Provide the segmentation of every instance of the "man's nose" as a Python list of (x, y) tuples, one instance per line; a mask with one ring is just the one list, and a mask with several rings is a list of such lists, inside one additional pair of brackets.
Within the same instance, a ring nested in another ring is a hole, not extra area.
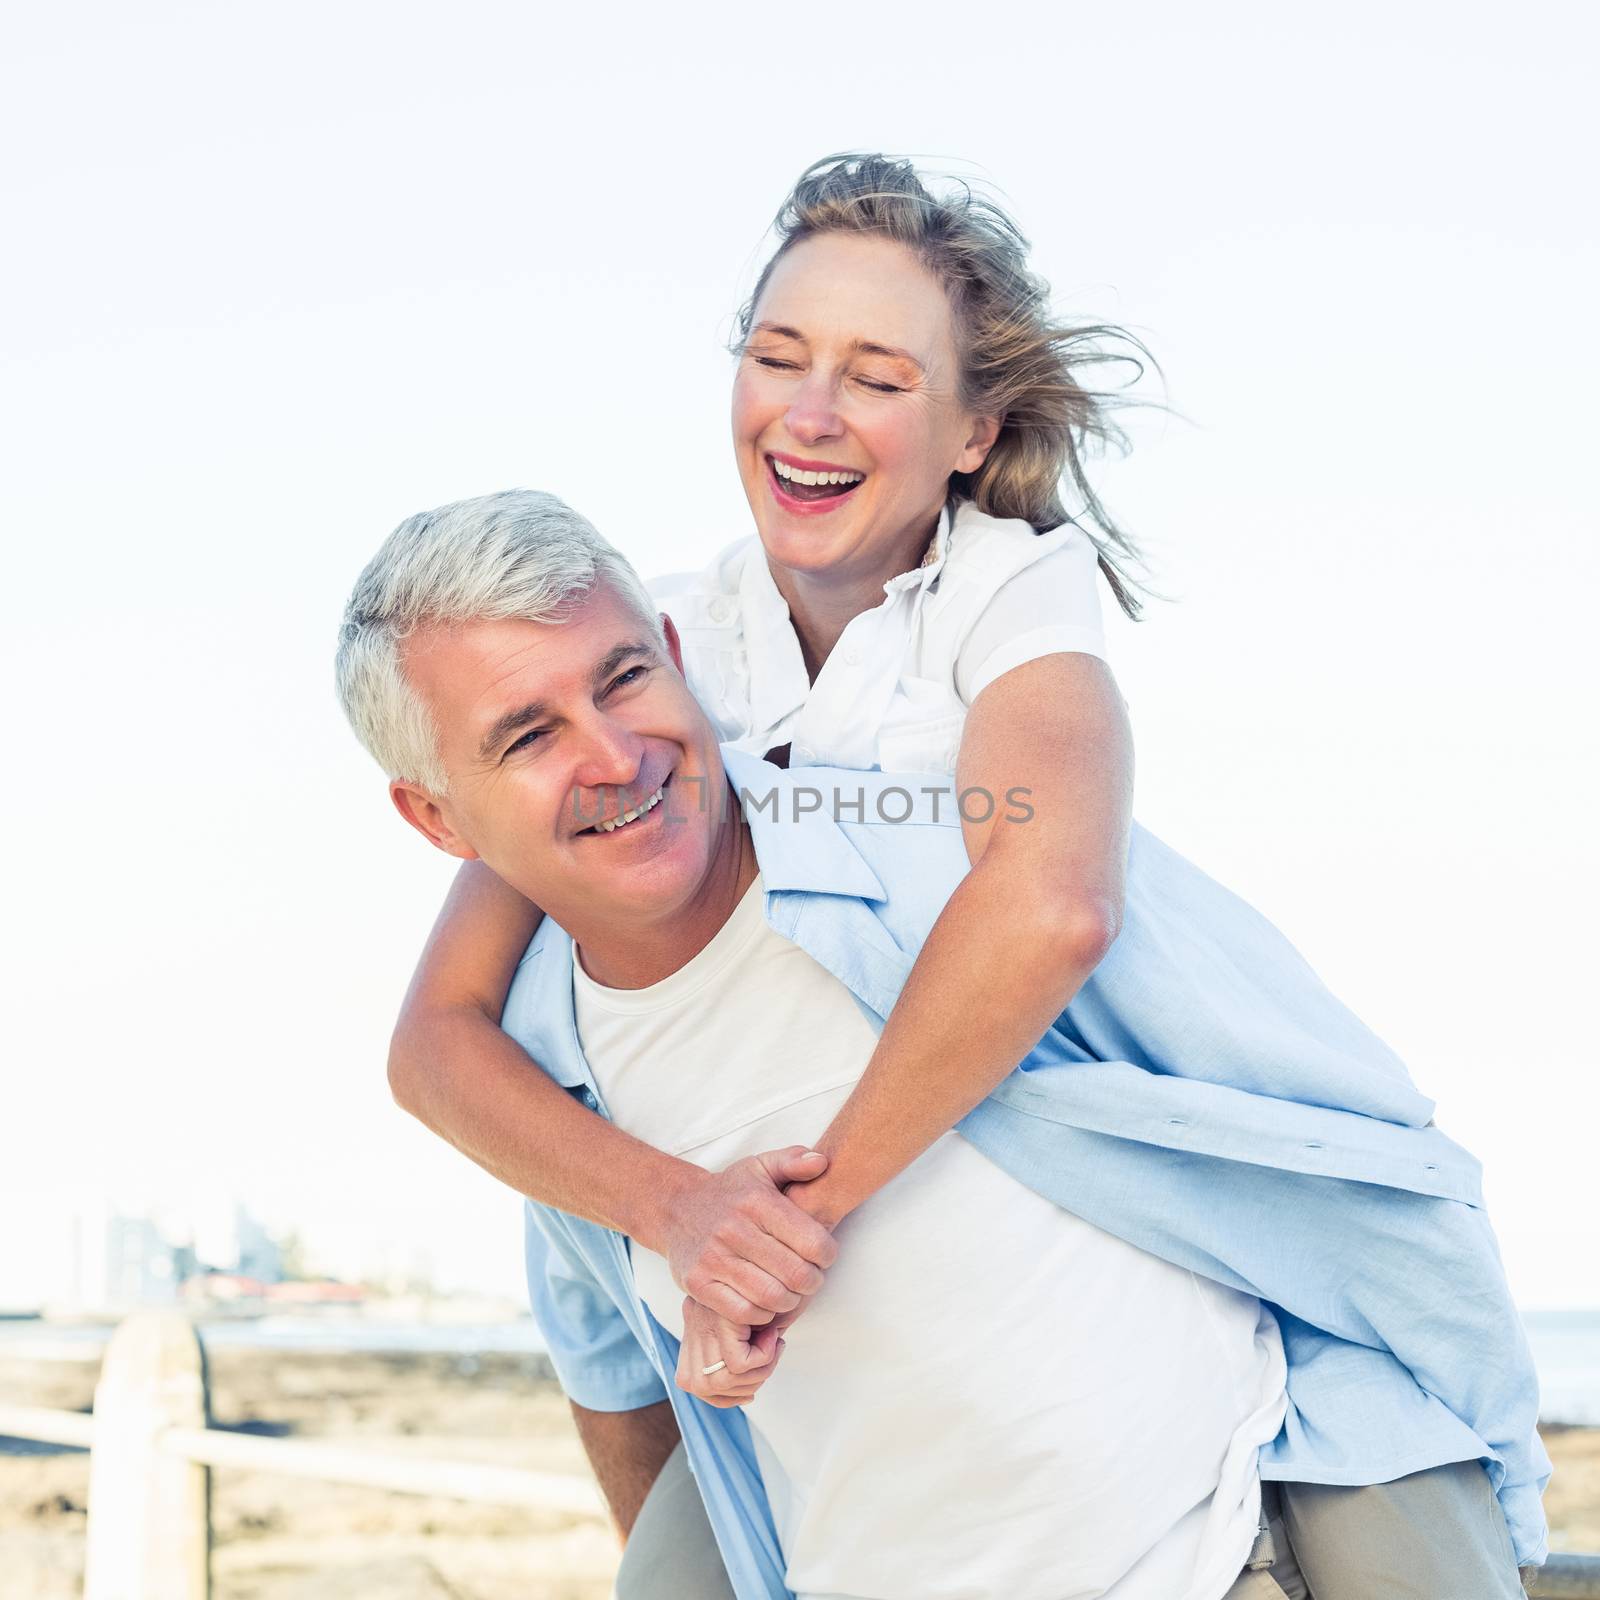
[(786, 418), (788, 429), (796, 439), (809, 445), (842, 434), (843, 424), (838, 409), (838, 390), (836, 380), (829, 374), (814, 370), (805, 377), (794, 394)]
[(583, 731), (583, 746), (573, 777), (575, 786), (598, 790), (604, 788), (625, 789), (634, 783), (640, 772), (644, 750), (643, 740), (626, 728), (608, 717), (600, 716)]

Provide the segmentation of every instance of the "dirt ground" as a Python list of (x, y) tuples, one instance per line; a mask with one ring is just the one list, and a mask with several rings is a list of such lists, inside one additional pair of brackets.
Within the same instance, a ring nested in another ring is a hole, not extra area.
[[(500, 1509), (233, 1470), (213, 1471), (214, 1600), (607, 1600), (618, 1553), (613, 1532), (602, 1519)], [(585, 1476), (584, 1462), (565, 1403), (540, 1357), (366, 1356), (224, 1351), (210, 1358), (214, 1422), (280, 1436), (361, 1441), (418, 1454)], [(81, 1591), (88, 1477), (88, 1454), (0, 1440), (0, 1600), (73, 1600)], [(1600, 1429), (1550, 1428), (1545, 1437), (1557, 1470), (1547, 1496), (1554, 1550), (1600, 1552)], [(87, 1410), (96, 1373), (95, 1363), (0, 1360), (0, 1394), (13, 1403)]]
[[(602, 1519), (486, 1506), (219, 1468), (212, 1473), (214, 1600), (606, 1600), (618, 1557), (616, 1535)], [(428, 1456), (588, 1476), (567, 1407), (542, 1358), (509, 1356), (349, 1355), (224, 1351), (209, 1357), (214, 1423), (299, 1439), (325, 1438)], [(88, 1454), (10, 1441), (0, 1443), (0, 1600), (68, 1600), (81, 1592), (88, 1483)], [(12, 1403), (78, 1410), (91, 1406), (95, 1363), (0, 1361), (0, 1394)]]

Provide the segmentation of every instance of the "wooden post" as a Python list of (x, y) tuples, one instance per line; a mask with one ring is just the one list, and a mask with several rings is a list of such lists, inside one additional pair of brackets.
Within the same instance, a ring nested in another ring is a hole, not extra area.
[(205, 1428), (209, 1404), (203, 1354), (192, 1325), (174, 1311), (134, 1313), (119, 1326), (108, 1345), (95, 1395), (84, 1600), (209, 1600), (209, 1469), (159, 1449), (158, 1438), (166, 1427)]

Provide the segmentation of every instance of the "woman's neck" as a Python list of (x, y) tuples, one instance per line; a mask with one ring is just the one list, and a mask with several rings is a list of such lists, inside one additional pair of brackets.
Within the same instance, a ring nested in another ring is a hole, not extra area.
[(814, 681), (851, 620), (883, 603), (885, 583), (915, 568), (923, 558), (938, 529), (938, 514), (925, 528), (901, 541), (889, 555), (871, 569), (798, 571), (768, 563), (775, 584), (787, 604), (809, 678)]

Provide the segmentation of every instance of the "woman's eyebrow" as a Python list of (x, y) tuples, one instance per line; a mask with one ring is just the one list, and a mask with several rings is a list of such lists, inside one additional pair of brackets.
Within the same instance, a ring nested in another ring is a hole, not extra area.
[(861, 353), (880, 356), (907, 362), (921, 372), (925, 371), (924, 364), (909, 352), (900, 348), (887, 346), (877, 342), (857, 339), (853, 341), (852, 348)]
[[(855, 352), (905, 361), (913, 366), (920, 372), (925, 372), (925, 366), (918, 358), (906, 350), (877, 342), (858, 338), (852, 341), (850, 347)], [(764, 322), (756, 325), (751, 331), (752, 335), (763, 333), (803, 343), (809, 342), (801, 331), (786, 325)]]
[(805, 343), (805, 336), (798, 330), (789, 326), (767, 322), (760, 322), (751, 329), (751, 336), (764, 333), (780, 338)]

